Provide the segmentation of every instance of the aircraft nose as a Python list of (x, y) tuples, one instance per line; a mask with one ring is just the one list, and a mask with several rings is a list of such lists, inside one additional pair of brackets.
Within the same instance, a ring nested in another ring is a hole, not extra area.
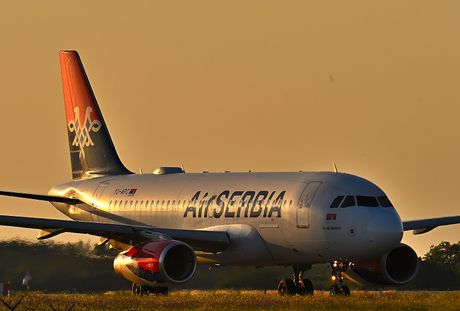
[(390, 213), (386, 212), (374, 216), (369, 222), (367, 226), (368, 235), (369, 241), (374, 247), (383, 250), (387, 250), (392, 248), (399, 244), (402, 238), (403, 234), (403, 230), (401, 221), (399, 217), (396, 213)]

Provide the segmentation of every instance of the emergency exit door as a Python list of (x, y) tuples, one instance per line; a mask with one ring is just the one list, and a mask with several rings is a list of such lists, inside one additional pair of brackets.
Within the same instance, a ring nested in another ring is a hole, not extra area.
[(93, 204), (92, 202), (93, 209), (94, 210), (90, 211), (91, 217), (93, 221), (98, 221), (98, 209), (102, 209), (107, 208), (104, 203), (101, 199), (104, 192), (109, 185), (109, 181), (107, 181), (99, 184), (99, 185), (93, 194)]
[(301, 195), (297, 207), (297, 227), (302, 228), (309, 228), (309, 213), (311, 204), (316, 193), (322, 182), (309, 182), (306, 186)]

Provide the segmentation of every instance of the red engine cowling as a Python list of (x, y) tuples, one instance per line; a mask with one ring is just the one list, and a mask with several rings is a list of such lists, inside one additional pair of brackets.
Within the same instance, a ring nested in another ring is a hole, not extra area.
[(404, 244), (400, 244), (400, 245), (381, 257), (368, 260), (357, 263), (353, 270), (358, 276), (371, 283), (378, 285), (403, 285), (411, 281), (416, 275), (418, 271), (419, 261), (416, 253), (412, 248)]
[(155, 241), (143, 243), (132, 247), (128, 250), (120, 253), (114, 260), (114, 270), (119, 274), (131, 282), (147, 286), (151, 286), (161, 283), (166, 283), (181, 284), (190, 280), (194, 275), (196, 268), (196, 256), (192, 248), (183, 242), (172, 240), (166, 240), (162, 241)]

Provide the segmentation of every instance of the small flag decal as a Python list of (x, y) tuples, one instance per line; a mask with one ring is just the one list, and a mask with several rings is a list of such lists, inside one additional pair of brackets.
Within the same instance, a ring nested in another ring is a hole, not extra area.
[(334, 213), (328, 213), (326, 216), (326, 220), (336, 220), (336, 214)]
[(137, 190), (138, 189), (130, 189), (128, 193), (128, 196), (132, 196), (135, 195), (135, 194)]

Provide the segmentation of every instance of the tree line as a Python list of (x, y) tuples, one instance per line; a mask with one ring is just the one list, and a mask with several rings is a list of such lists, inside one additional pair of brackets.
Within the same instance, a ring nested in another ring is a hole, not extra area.
[[(130, 283), (117, 275), (113, 269), (113, 259), (118, 252), (101, 247), (96, 247), (88, 242), (66, 243), (57, 243), (50, 241), (31, 242), (20, 240), (0, 241), (0, 283), (9, 281), (13, 290), (25, 290), (22, 284), (22, 279), (27, 275), (31, 276), (30, 289), (48, 292), (100, 292), (112, 290), (130, 290)], [(292, 267), (268, 267), (264, 268), (244, 267), (221, 267), (211, 268), (204, 266), (199, 266), (195, 276), (191, 281), (178, 288), (199, 289), (222, 289), (226, 288), (243, 289), (275, 289), (281, 278), (292, 277)], [(460, 242), (452, 244), (446, 241), (430, 247), (430, 251), (420, 258), (420, 266), (418, 276), (410, 283), (396, 289), (439, 290), (460, 290)], [(325, 264), (317, 264), (303, 276), (311, 279), (317, 289), (327, 289), (331, 286), (329, 265)], [(365, 284), (348, 283), (355, 288), (376, 288)]]

